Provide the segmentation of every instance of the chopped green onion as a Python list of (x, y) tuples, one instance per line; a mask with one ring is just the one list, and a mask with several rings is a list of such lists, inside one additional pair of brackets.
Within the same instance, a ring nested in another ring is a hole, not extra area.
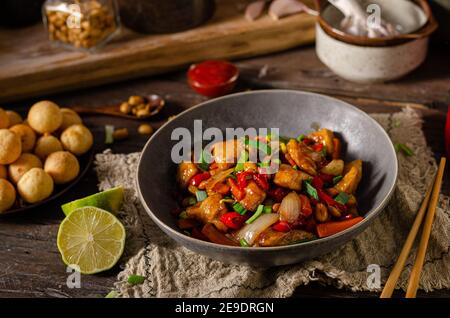
[(208, 157), (204, 150), (202, 150), (200, 154), (199, 162), (199, 166), (203, 171), (207, 171), (209, 169), (209, 165), (208, 161), (206, 157)]
[(247, 145), (250, 147), (255, 148), (262, 152), (263, 152), (267, 155), (271, 155), (271, 149), (269, 145), (265, 143), (255, 140), (248, 140)]
[(248, 153), (247, 151), (243, 151), (241, 154), (239, 159), (238, 160), (237, 164), (235, 168), (235, 171), (243, 171), (244, 169), (244, 163), (248, 161), (249, 157)]
[(191, 236), (191, 233), (189, 231), (185, 230), (184, 229), (183, 233), (188, 236)]
[(264, 206), (263, 211), (263, 213), (268, 214), (272, 213), (272, 206)]
[(297, 141), (301, 142), (302, 141), (307, 137), (303, 134), (302, 134), (297, 137)]
[(320, 154), (322, 157), (326, 157), (327, 155), (327, 151), (325, 147), (321, 149)]
[(197, 202), (196, 198), (192, 197), (188, 197), (187, 200), (188, 205), (195, 205)]
[(341, 192), (333, 199), (337, 202), (343, 205), (344, 205), (348, 202), (349, 198), (349, 196), (348, 194), (344, 192)]
[(264, 208), (264, 205), (259, 205), (256, 211), (251, 218), (246, 221), (246, 224), (250, 224), (256, 220), (263, 212)]
[(401, 143), (398, 143), (394, 146), (397, 152), (399, 152), (401, 151), (405, 155), (409, 157), (414, 155), (414, 154), (413, 150), (406, 145)]
[(248, 247), (250, 246), (246, 240), (245, 239), (241, 239), (239, 242), (242, 247)]
[(298, 166), (296, 165), (294, 165), (293, 168), (295, 170), (299, 170)]
[(178, 217), (181, 219), (187, 219), (188, 217), (187, 213), (186, 211), (182, 211), (179, 215)]
[(114, 141), (113, 132), (114, 134), (114, 126), (110, 125), (105, 125), (105, 144), (112, 144)]
[(319, 200), (318, 193), (316, 189), (311, 185), (311, 181), (309, 180), (308, 180), (304, 182), (304, 183), (306, 187), (306, 191), (309, 196), (317, 200)]
[(337, 184), (341, 179), (342, 181), (343, 176), (340, 175), (333, 178), (333, 184)]
[(106, 298), (116, 298), (118, 297), (118, 293), (117, 292), (113, 290), (114, 291), (110, 291), (105, 297)]
[(197, 191), (195, 192), (197, 193), (195, 193), (197, 201), (200, 202), (204, 201), (207, 197), (207, 193), (204, 191), (199, 191), (201, 190)]
[(127, 280), (129, 284), (134, 285), (138, 285), (142, 284), (145, 280), (145, 278), (144, 276), (136, 275), (130, 275)]
[(273, 162), (278, 165), (281, 165), (281, 160), (279, 159), (274, 159)]
[(258, 163), (258, 166), (262, 168), (270, 167), (270, 162), (268, 161), (263, 161), (265, 162)]
[(239, 202), (236, 202), (233, 206), (234, 211), (235, 211), (240, 214), (243, 215), (244, 215), (248, 212), (247, 211)]

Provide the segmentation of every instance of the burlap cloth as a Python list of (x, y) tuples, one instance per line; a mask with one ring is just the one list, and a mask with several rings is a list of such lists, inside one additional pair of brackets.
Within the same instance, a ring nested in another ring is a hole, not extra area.
[[(398, 182), (395, 194), (388, 206), (367, 230), (337, 250), (320, 258), (300, 264), (273, 268), (255, 268), (239, 265), (225, 264), (194, 253), (175, 243), (154, 224), (144, 210), (136, 195), (134, 179), (139, 153), (125, 154), (114, 154), (109, 151), (96, 155), (96, 170), (98, 175), (100, 191), (121, 185), (127, 188), (124, 209), (119, 215), (128, 231), (126, 249), (122, 265), (123, 270), (119, 273), (115, 287), (121, 297), (286, 297), (291, 295), (297, 286), (315, 281), (357, 291), (370, 290), (367, 281), (369, 274), (366, 267), (371, 264), (378, 264), (381, 269), (381, 283), (385, 282), (392, 266), (395, 262), (421, 202), (437, 166), (427, 145), (421, 127), (421, 118), (413, 111), (408, 109), (402, 112), (391, 115), (385, 114), (375, 114), (371, 115), (387, 130), (394, 143), (405, 143), (415, 150), (415, 156), (409, 157), (398, 155), (400, 169)], [(449, 197), (441, 195), (420, 284), (420, 288), (426, 291), (450, 287), (450, 258), (449, 254), (450, 240)], [(415, 254), (414, 249), (397, 287), (405, 289)], [(147, 277), (142, 285), (132, 286), (126, 282), (130, 274), (137, 274)]]

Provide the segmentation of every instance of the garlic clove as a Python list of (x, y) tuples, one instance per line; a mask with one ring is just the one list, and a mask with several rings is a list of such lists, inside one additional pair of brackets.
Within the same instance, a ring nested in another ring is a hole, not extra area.
[(251, 3), (246, 7), (245, 14), (245, 18), (249, 21), (254, 21), (259, 18), (262, 14), (264, 10), (266, 5), (266, 1), (264, 0), (259, 0)]

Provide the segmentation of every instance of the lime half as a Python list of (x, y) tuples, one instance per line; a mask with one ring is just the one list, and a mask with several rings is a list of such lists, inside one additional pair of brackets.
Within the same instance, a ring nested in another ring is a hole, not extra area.
[(90, 196), (67, 203), (61, 206), (63, 211), (66, 216), (76, 209), (83, 207), (90, 206), (97, 207), (103, 209), (112, 213), (116, 213), (120, 208), (122, 204), (124, 196), (124, 189), (121, 187), (117, 187)]
[(126, 233), (124, 227), (114, 215), (104, 210), (94, 207), (83, 207), (73, 211), (64, 219), (59, 228), (57, 239), (57, 245), (65, 264), (73, 267), (78, 266), (79, 270), (82, 274), (95, 274), (112, 268), (118, 261), (123, 253), (125, 242)]

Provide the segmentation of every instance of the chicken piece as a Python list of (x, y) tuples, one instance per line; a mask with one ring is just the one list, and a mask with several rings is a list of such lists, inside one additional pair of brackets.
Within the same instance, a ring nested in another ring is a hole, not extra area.
[(287, 145), (287, 151), (289, 155), (298, 167), (306, 172), (311, 175), (317, 175), (316, 167), (317, 169), (316, 164), (312, 158), (308, 155), (308, 151), (307, 146), (302, 143), (300, 143), (293, 139), (291, 139)]
[(224, 170), (229, 168), (234, 165), (238, 157), (239, 159), (240, 154), (243, 149), (243, 145), (240, 141), (236, 140), (229, 140), (224, 142), (218, 142), (212, 146), (212, 156), (219, 170)]
[(306, 240), (310, 240), (314, 238), (314, 236), (312, 233), (301, 230), (292, 230), (288, 232), (278, 232), (274, 230), (270, 228), (261, 233), (258, 238), (257, 245), (262, 247), (279, 246), (288, 245), (292, 244), (299, 243)]
[(313, 139), (315, 142), (322, 143), (325, 147), (328, 155), (332, 155), (334, 151), (334, 144), (333, 140), (334, 138), (334, 134), (331, 130), (324, 128), (310, 134), (309, 138)]
[(302, 187), (302, 183), (304, 180), (308, 180), (312, 178), (310, 175), (302, 171), (296, 170), (290, 166), (285, 164), (279, 166), (279, 171), (275, 175), (274, 179), (274, 183), (279, 186), (293, 190), (300, 191)]
[(222, 196), (219, 194), (215, 194), (208, 196), (204, 201), (200, 202), (193, 206), (186, 208), (187, 217), (196, 219), (204, 223), (211, 223), (215, 225), (218, 229), (224, 232), (228, 229), (220, 220), (220, 217), (227, 212), (227, 208), (223, 202), (221, 202)]
[(266, 196), (266, 193), (261, 189), (260, 189), (254, 181), (250, 181), (245, 189), (245, 193), (246, 193), (244, 197), (240, 202), (244, 208), (250, 211), (255, 211), (259, 205), (263, 202)]
[(344, 174), (345, 174), (343, 178), (335, 187), (338, 191), (347, 193), (348, 194), (353, 194), (356, 190), (362, 177), (362, 160), (355, 160), (345, 166), (344, 170)]
[(184, 189), (188, 187), (190, 179), (195, 175), (197, 174), (199, 170), (195, 164), (191, 162), (183, 162), (179, 164), (177, 174), (177, 180), (180, 186), (180, 187)]
[(344, 168), (344, 161), (342, 160), (333, 160), (325, 166), (320, 170), (320, 172), (326, 174), (336, 176), (342, 175)]

